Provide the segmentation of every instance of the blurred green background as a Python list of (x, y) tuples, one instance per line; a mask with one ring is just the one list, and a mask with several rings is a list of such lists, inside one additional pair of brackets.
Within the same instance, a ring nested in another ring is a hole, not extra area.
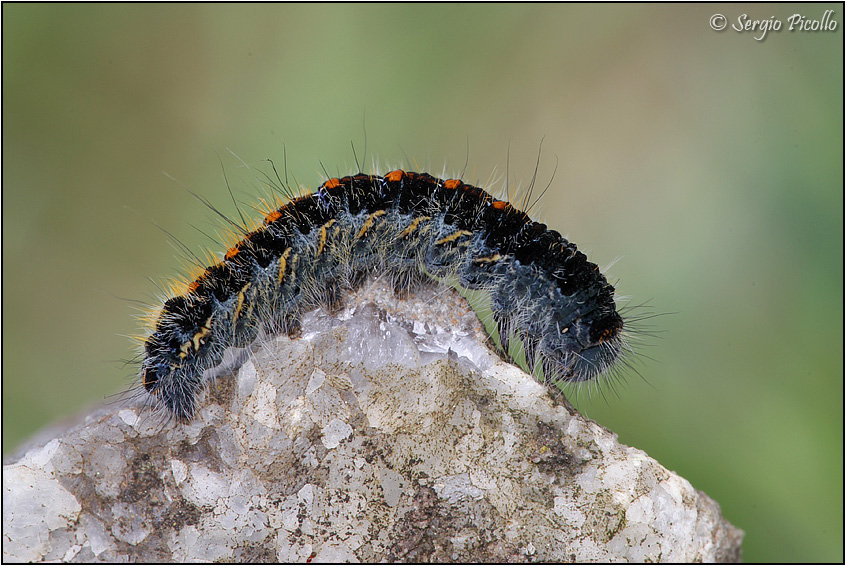
[[(456, 175), (469, 163), (465, 179), (497, 188), (529, 183), (540, 151), (539, 184), (553, 183), (535, 214), (578, 244), (601, 267), (619, 259), (608, 273), (621, 293), (665, 315), (651, 321), (661, 337), (650, 341), (624, 384), (579, 402), (580, 409), (717, 500), (729, 521), (746, 531), (744, 558), (749, 561), (843, 561), (843, 272), (843, 5), (251, 5), (2, 5), (3, 15), (3, 355), (2, 437), (4, 454), (46, 424), (101, 404), (130, 385), (133, 369), (120, 363), (136, 354), (126, 335), (139, 333), (134, 300), (154, 301), (158, 283), (181, 269), (176, 252), (155, 222), (195, 249), (213, 245), (200, 232), (219, 225), (186, 187), (233, 213), (223, 171), (241, 201), (254, 202), (262, 187), (238, 159), (267, 172), (266, 157), (281, 165), (285, 148), (289, 174), (313, 189), (325, 176), (355, 170), (351, 141), (361, 157), (367, 134), (368, 171), (399, 167)], [(720, 12), (734, 25), (740, 15), (785, 21), (793, 13), (819, 19), (828, 8), (835, 8), (836, 32), (772, 32), (761, 42), (751, 33), (711, 30), (708, 18)]]

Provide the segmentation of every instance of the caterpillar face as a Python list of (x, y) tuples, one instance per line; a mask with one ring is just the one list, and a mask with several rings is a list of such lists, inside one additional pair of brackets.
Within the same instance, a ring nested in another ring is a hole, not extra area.
[(545, 356), (544, 369), (548, 380), (584, 381), (594, 378), (609, 368), (617, 358), (623, 345), (621, 334), (624, 320), (614, 311), (598, 318), (592, 317), (579, 320), (568, 326), (557, 327), (543, 338), (541, 349)]
[(326, 181), (315, 193), (300, 197), (266, 214), (263, 224), (227, 251), (222, 261), (206, 269), (181, 295), (165, 301), (151, 335), (145, 341), (141, 373), (142, 383), (153, 399), (181, 421), (193, 417), (204, 382), (203, 372), (219, 365), (227, 348), (248, 346), (260, 333), (293, 332), (304, 312), (336, 303), (345, 291), (356, 288), (370, 275), (388, 275), (399, 289), (419, 281), (455, 281), (462, 287), (490, 293), (492, 315), (505, 350), (511, 340), (521, 340), (530, 369), (541, 363), (547, 382), (591, 380), (612, 365), (623, 347), (623, 320), (616, 310), (613, 287), (573, 244), (504, 201), (497, 200), (481, 189), (455, 180), (441, 180), (427, 174), (393, 171), (382, 177), (362, 174)]

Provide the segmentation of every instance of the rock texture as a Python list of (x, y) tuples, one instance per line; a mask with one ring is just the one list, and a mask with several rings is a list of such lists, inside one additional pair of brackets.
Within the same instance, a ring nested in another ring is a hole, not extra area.
[(461, 561), (484, 562), (537, 561), (739, 561), (742, 532), (722, 519), (718, 504), (639, 450), (619, 444), (616, 435), (550, 398), (546, 388), (490, 352), (474, 313), (456, 293), (438, 288), (401, 301), (376, 285), (351, 297), (343, 312), (308, 314), (299, 339), (280, 337), (266, 340), (235, 375), (214, 380), (198, 417), (190, 424), (165, 423), (139, 406), (113, 407), (87, 418), (84, 423), (34, 447), (3, 468), (3, 559), (9, 561), (316, 561)]

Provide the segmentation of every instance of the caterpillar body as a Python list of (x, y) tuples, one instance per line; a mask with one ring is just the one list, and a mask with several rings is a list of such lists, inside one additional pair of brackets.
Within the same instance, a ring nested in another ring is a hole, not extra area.
[(145, 342), (140, 381), (155, 403), (166, 408), (172, 416), (184, 421), (194, 416), (204, 384), (204, 372), (220, 364), (228, 347), (246, 347), (263, 333), (296, 333), (301, 315), (315, 308), (337, 304), (346, 290), (358, 288), (369, 275), (389, 276), (395, 290), (402, 291), (427, 282), (454, 281), (463, 288), (489, 292), (492, 316), (505, 352), (510, 341), (521, 340), (529, 369), (540, 365), (546, 382), (590, 380), (610, 367), (624, 347), (624, 322), (614, 303), (614, 287), (576, 246), (505, 201), (495, 199), (484, 190), (455, 179), (443, 180), (427, 174), (395, 170), (383, 176), (360, 174), (327, 180), (313, 193), (298, 197), (267, 214), (262, 224), (229, 249), (221, 261), (206, 268), (181, 295), (166, 300)]

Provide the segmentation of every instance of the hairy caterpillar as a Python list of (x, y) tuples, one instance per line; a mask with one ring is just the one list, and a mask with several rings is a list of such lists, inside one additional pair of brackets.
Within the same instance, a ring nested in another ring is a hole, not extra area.
[(140, 377), (147, 392), (178, 419), (189, 420), (194, 414), (207, 370), (220, 364), (227, 347), (246, 347), (262, 333), (294, 333), (304, 312), (338, 302), (345, 290), (357, 288), (369, 275), (389, 275), (396, 291), (449, 277), (462, 287), (490, 292), (492, 315), (505, 351), (511, 339), (521, 340), (530, 369), (539, 364), (547, 382), (590, 380), (610, 367), (624, 347), (623, 322), (614, 302), (614, 288), (595, 265), (557, 232), (531, 220), (527, 214), (475, 187), (456, 180), (442, 180), (426, 174), (396, 170), (381, 176), (361, 174), (328, 180), (313, 193), (295, 199), (268, 213), (261, 225), (228, 250), (221, 261), (209, 267), (181, 295), (166, 300), (145, 343)]

